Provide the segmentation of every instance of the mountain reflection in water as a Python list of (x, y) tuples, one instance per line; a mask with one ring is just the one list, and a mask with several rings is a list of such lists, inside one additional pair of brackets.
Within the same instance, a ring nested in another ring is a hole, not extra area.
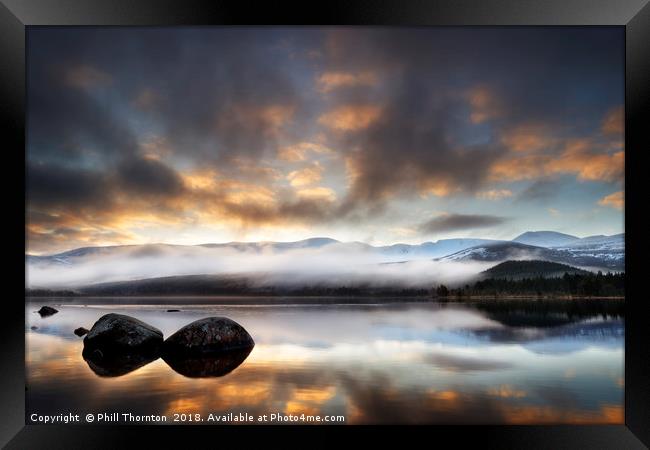
[[(216, 413), (344, 415), (347, 423), (623, 423), (623, 392), (624, 320), (622, 303), (595, 303), (568, 311), (565, 303), (518, 303), (444, 304), (430, 303), (343, 305), (260, 305), (265, 299), (255, 299), (256, 305), (211, 305), (205, 300), (154, 299), (116, 299), (113, 305), (108, 299), (56, 299), (58, 314), (43, 318), (33, 312), (41, 303), (26, 304), (27, 418), (32, 411), (38, 414), (120, 412), (137, 414)], [(208, 360), (171, 360), (130, 357), (123, 360), (98, 360), (92, 355), (82, 355), (83, 341), (72, 332), (80, 325), (87, 328), (108, 311), (130, 315), (161, 329), (166, 337), (184, 325), (202, 317), (226, 316), (245, 326), (257, 344), (249, 354), (230, 355)]]

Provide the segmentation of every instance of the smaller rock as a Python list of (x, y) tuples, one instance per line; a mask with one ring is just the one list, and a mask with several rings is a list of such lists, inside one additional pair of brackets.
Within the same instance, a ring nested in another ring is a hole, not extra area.
[(74, 334), (80, 337), (83, 336), (89, 332), (90, 331), (83, 327), (80, 327), (74, 330)]
[(42, 317), (47, 317), (55, 314), (59, 311), (52, 307), (48, 306), (43, 306), (37, 311), (41, 316)]
[(254, 348), (254, 341), (247, 331), (239, 323), (224, 317), (207, 317), (193, 322), (183, 327), (164, 341), (163, 351), (167, 356), (174, 355), (180, 355), (184, 356), (213, 354), (227, 351), (249, 349)]
[(167, 312), (180, 312), (180, 310), (178, 309), (168, 309)]
[(36, 330), (39, 328), (36, 326), (31, 326), (31, 330)]

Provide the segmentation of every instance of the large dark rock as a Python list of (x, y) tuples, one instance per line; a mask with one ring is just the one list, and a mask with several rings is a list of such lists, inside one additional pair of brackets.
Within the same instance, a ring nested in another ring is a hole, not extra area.
[(55, 314), (59, 311), (52, 307), (48, 306), (43, 306), (37, 311), (41, 316), (42, 317), (47, 317)]
[(235, 350), (251, 349), (254, 345), (253, 339), (244, 328), (233, 320), (223, 317), (210, 317), (195, 321), (182, 328), (165, 340), (163, 348), (164, 355), (180, 355), (184, 356), (206, 355)]
[(84, 348), (89, 350), (98, 349), (104, 354), (116, 352), (121, 353), (127, 351), (150, 352), (154, 352), (158, 351), (163, 341), (163, 335), (161, 331), (152, 326), (132, 317), (119, 314), (111, 313), (103, 316), (97, 321), (86, 335), (84, 339)]
[(223, 376), (231, 372), (243, 363), (252, 350), (252, 346), (244, 349), (201, 355), (164, 354), (163, 358), (168, 365), (175, 371), (184, 376), (192, 378), (219, 377)]
[(84, 347), (82, 354), (84, 359), (92, 371), (99, 376), (104, 377), (118, 377), (129, 373), (157, 359), (160, 354), (156, 351), (147, 351), (141, 352), (137, 350), (114, 351), (105, 353), (101, 349)]

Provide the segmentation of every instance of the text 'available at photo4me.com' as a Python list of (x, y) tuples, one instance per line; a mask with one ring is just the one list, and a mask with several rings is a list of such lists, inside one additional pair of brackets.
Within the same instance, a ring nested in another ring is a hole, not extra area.
[(63, 424), (86, 423), (126, 424), (143, 423), (200, 423), (227, 424), (302, 423), (345, 423), (345, 415), (319, 415), (297, 414), (287, 414), (279, 412), (255, 415), (244, 412), (234, 413), (211, 413), (207, 414), (193, 413), (153, 414), (148, 415), (134, 414), (127, 412), (111, 412), (109, 413), (97, 413), (77, 414), (70, 413), (54, 415), (41, 415), (33, 412), (29, 417), (29, 421), (33, 424)]

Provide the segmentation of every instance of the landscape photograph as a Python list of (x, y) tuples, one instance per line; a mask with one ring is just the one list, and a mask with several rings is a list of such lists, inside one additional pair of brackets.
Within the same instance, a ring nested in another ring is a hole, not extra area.
[(27, 72), (25, 306), (26, 423), (218, 424), (624, 424), (625, 261), (624, 30), (608, 27), (31, 27), (27, 31)]

